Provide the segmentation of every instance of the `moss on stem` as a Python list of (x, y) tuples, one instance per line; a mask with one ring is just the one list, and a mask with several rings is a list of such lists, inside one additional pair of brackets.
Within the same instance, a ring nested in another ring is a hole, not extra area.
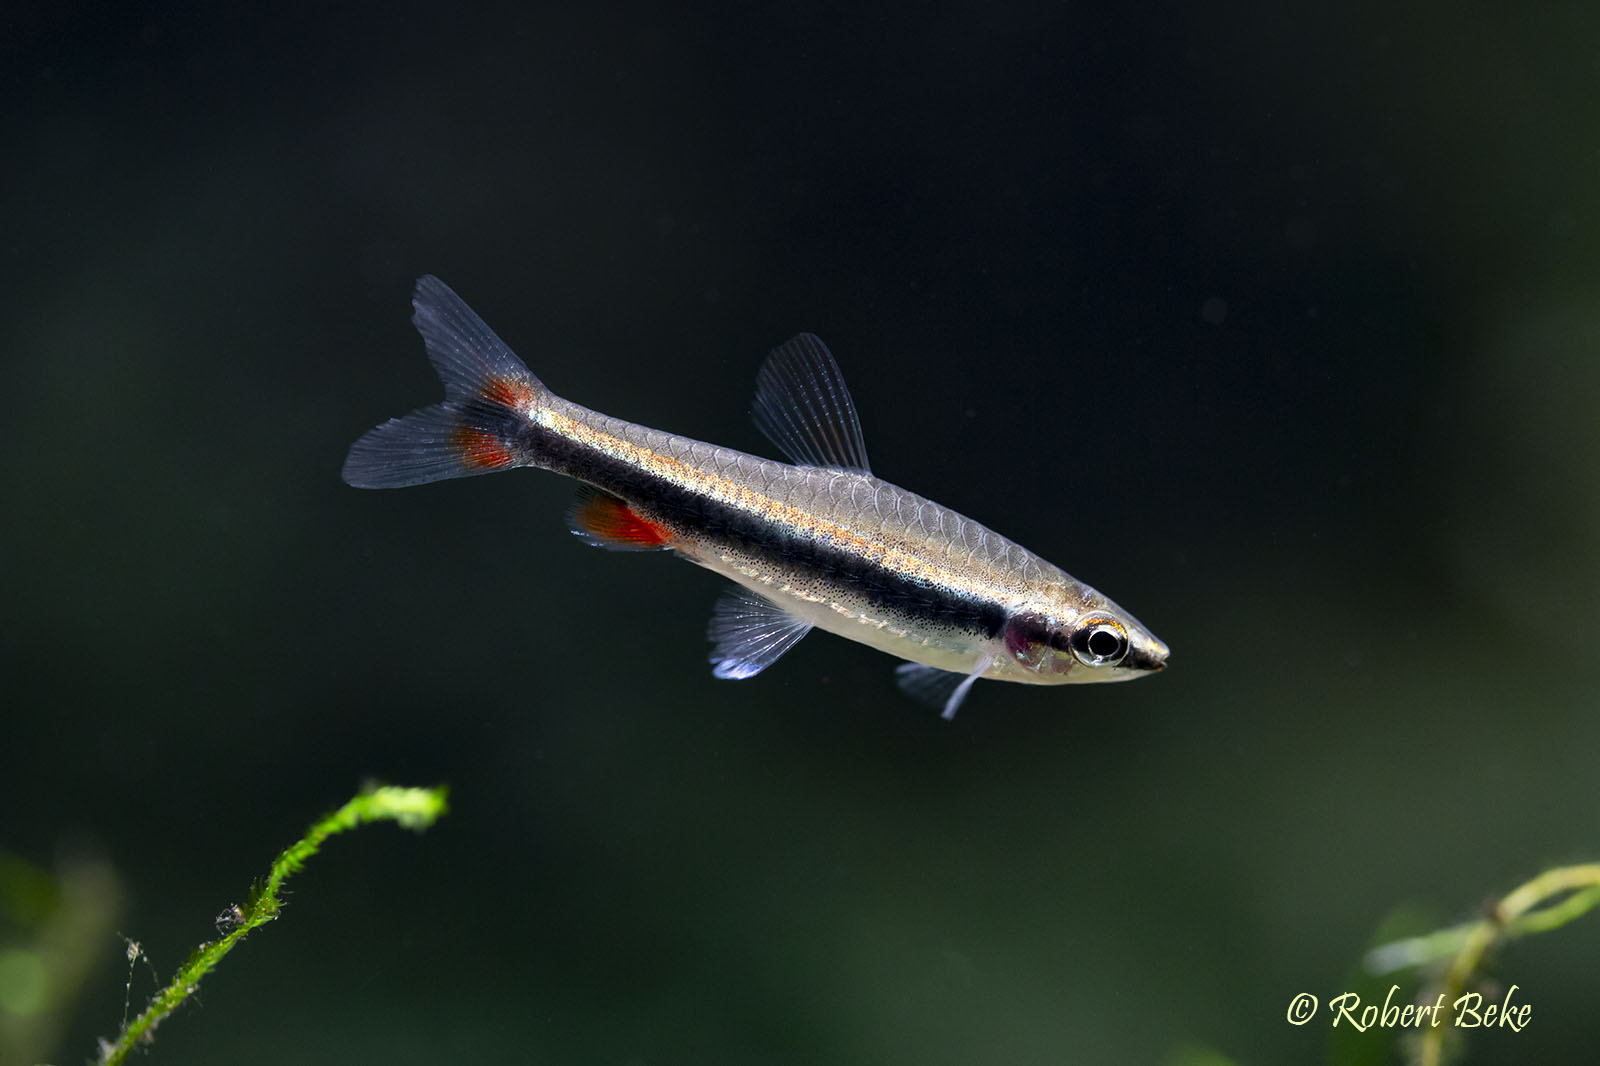
[(252, 891), (248, 904), (230, 906), (216, 921), (221, 937), (202, 944), (188, 959), (171, 982), (154, 996), (145, 1010), (124, 1026), (115, 1041), (103, 1041), (98, 1062), (104, 1066), (122, 1063), (134, 1047), (152, 1041), (156, 1027), (194, 993), (200, 981), (249, 933), (276, 918), (281, 908), (280, 891), (285, 881), (300, 869), (328, 838), (372, 821), (393, 821), (405, 828), (422, 831), (447, 812), (446, 788), (368, 787), (337, 810), (312, 825), (304, 837), (290, 845), (274, 861), (266, 879)]

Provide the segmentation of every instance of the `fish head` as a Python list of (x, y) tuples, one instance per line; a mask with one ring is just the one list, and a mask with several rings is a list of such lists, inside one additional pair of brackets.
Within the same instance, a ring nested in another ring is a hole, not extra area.
[(1064, 589), (1049, 602), (1015, 611), (1008, 620), (1004, 635), (1007, 650), (1019, 665), (1038, 675), (1037, 680), (1044, 683), (1082, 683), (1130, 680), (1163, 670), (1169, 653), (1167, 646), (1129, 613), (1100, 593), (1085, 587), (1071, 595)]

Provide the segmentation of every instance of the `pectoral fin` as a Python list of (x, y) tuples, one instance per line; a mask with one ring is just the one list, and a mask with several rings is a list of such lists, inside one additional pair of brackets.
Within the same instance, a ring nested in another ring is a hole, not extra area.
[(971, 674), (965, 675), (917, 663), (905, 663), (896, 668), (897, 685), (908, 695), (926, 705), (942, 708), (942, 718), (952, 719), (973, 685), (993, 663), (988, 657), (980, 659)]
[(794, 617), (772, 602), (738, 585), (723, 594), (715, 606), (707, 633), (714, 646), (710, 654), (714, 676), (727, 679), (742, 679), (753, 677), (778, 659), (813, 628), (811, 624)]

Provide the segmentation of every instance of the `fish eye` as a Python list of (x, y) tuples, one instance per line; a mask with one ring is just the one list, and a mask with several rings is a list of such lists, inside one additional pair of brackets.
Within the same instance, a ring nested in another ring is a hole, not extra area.
[(1072, 633), (1070, 644), (1074, 654), (1084, 665), (1095, 667), (1114, 665), (1124, 657), (1128, 649), (1128, 640), (1121, 626), (1109, 619), (1092, 619)]

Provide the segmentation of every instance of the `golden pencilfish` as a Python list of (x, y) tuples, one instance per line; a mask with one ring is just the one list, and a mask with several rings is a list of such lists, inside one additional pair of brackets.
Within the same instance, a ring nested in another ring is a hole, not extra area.
[(714, 675), (748, 679), (772, 664), (815, 626), (909, 660), (897, 669), (902, 688), (952, 716), (977, 678), (1044, 684), (1125, 680), (1163, 669), (1169, 649), (1131, 615), (1094, 589), (977, 522), (872, 475), (856, 411), (835, 360), (818, 338), (804, 333), (771, 352), (758, 374), (753, 420), (790, 462), (769, 460), (613, 418), (555, 396), (454, 292), (435, 277), (425, 276), (416, 284), (413, 321), (445, 386), (445, 401), (375, 427), (353, 445), (342, 469), (345, 482), (361, 488), (391, 488), (526, 466), (550, 470), (585, 483), (568, 521), (572, 531), (592, 545), (617, 550), (669, 550), (735, 582), (716, 604), (709, 627)]

